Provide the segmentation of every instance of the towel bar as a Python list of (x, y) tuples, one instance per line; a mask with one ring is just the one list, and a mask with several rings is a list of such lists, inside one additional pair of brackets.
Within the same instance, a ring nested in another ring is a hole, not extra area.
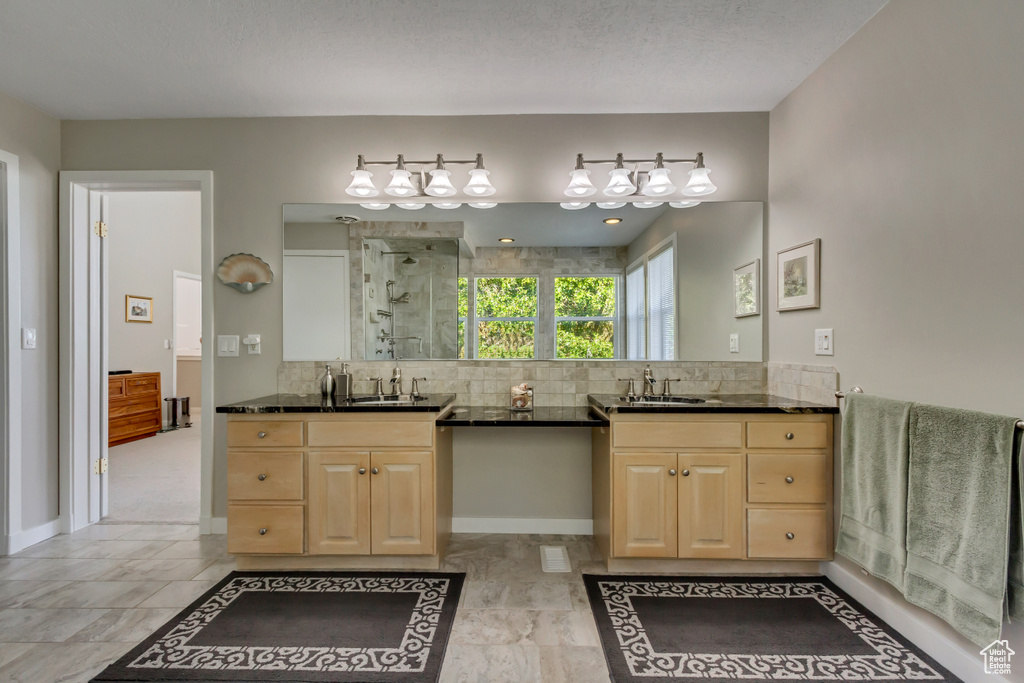
[[(862, 387), (856, 386), (847, 391), (836, 391), (835, 396), (840, 399), (845, 398), (848, 393), (863, 393)], [(1016, 429), (1024, 429), (1024, 420), (1018, 420), (1016, 423)]]

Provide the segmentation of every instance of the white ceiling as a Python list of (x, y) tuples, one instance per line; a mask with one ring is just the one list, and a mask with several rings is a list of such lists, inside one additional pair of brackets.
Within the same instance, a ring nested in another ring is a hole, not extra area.
[(882, 7), (886, 0), (440, 0), (175, 0), (0, 0), (0, 90), (63, 119), (163, 118), (388, 114), (439, 115), (519, 113), (587, 113), (769, 111)]

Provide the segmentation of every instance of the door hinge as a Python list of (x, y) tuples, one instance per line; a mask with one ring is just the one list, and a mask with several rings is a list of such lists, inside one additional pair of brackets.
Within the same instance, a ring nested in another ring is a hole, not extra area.
[(108, 458), (102, 458), (94, 461), (94, 465), (93, 470), (94, 474), (102, 474), (107, 473), (108, 467)]
[(100, 221), (94, 221), (94, 234), (102, 238), (107, 237), (108, 232), (107, 223)]

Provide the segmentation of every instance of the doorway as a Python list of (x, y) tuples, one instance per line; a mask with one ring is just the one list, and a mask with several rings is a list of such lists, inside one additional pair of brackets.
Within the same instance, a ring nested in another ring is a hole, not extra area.
[[(202, 370), (196, 423), (199, 437), (199, 485), (198, 516), (201, 534), (214, 532), (212, 517), (212, 424), (213, 384), (212, 339), (213, 321), (211, 281), (214, 272), (212, 236), (212, 173), (208, 171), (141, 171), (127, 172), (62, 172), (60, 185), (61, 363), (67, 370), (61, 374), (60, 418), (61, 422), (61, 530), (68, 533), (101, 520), (109, 511), (110, 477), (107, 466), (112, 465), (107, 440), (108, 370), (135, 370), (134, 364), (146, 369), (155, 362), (132, 354), (137, 350), (162, 352), (167, 365), (166, 394), (161, 387), (161, 400), (175, 391), (173, 293), (172, 269), (167, 270), (160, 286), (146, 281), (146, 271), (136, 271), (137, 284), (148, 291), (124, 291), (129, 285), (110, 283), (111, 246), (108, 237), (102, 237), (94, 210), (112, 197), (142, 193), (198, 193), (200, 258), (198, 270), (202, 275), (202, 328), (207, 331), (201, 345)], [(132, 330), (140, 348), (118, 353), (113, 343), (115, 321), (122, 331)], [(160, 314), (167, 325), (163, 336), (153, 327)], [(107, 230), (114, 229), (116, 208), (110, 214)], [(129, 295), (142, 300), (141, 307), (129, 305)], [(159, 288), (166, 294), (149, 296)], [(168, 414), (161, 405), (161, 416)]]

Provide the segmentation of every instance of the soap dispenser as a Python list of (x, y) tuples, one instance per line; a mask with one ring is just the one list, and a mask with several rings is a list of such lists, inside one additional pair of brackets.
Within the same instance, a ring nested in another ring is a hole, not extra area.
[(336, 385), (334, 376), (332, 374), (331, 366), (327, 364), (325, 373), (320, 380), (320, 389), (322, 398), (333, 398), (334, 396)]
[(343, 363), (341, 371), (335, 377), (335, 395), (340, 400), (347, 400), (351, 398), (352, 377), (348, 371), (349, 367), (349, 363)]

